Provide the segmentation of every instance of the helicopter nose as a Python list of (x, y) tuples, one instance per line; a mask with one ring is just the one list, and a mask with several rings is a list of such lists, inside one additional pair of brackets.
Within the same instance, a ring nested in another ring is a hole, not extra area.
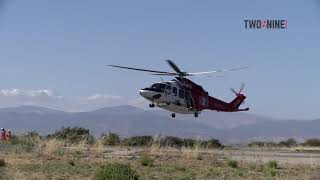
[(147, 94), (146, 90), (139, 90), (140, 95), (143, 97), (147, 97), (148, 93)]
[(139, 90), (140, 95), (145, 98), (151, 101), (153, 101), (159, 99), (160, 99), (161, 95), (160, 93), (153, 91), (144, 89), (140, 89), (142, 90)]

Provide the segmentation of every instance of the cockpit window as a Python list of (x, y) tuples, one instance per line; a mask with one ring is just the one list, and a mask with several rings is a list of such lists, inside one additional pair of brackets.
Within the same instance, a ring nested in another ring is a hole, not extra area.
[(164, 90), (166, 86), (165, 84), (160, 83), (156, 83), (154, 84), (149, 88), (152, 90), (159, 92), (164, 92)]

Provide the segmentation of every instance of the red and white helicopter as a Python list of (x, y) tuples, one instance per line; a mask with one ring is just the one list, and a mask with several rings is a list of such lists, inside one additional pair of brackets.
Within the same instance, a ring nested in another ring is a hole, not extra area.
[(224, 70), (219, 70), (203, 72), (189, 73), (180, 70), (180, 68), (170, 60), (165, 60), (172, 68), (176, 72), (169, 72), (152, 70), (128, 67), (123, 66), (111, 65), (107, 65), (113, 67), (139, 71), (150, 72), (154, 75), (167, 76), (173, 76), (176, 78), (170, 81), (158, 82), (146, 88), (140, 90), (140, 95), (146, 99), (151, 102), (150, 107), (152, 108), (156, 106), (172, 112), (172, 117), (175, 118), (175, 113), (188, 114), (193, 114), (196, 118), (204, 109), (226, 112), (231, 112), (248, 111), (250, 108), (240, 109), (238, 108), (244, 101), (246, 97), (245, 95), (241, 93), (244, 87), (244, 83), (238, 92), (231, 88), (232, 92), (234, 92), (236, 96), (230, 103), (225, 102), (210, 96), (201, 86), (184, 77), (198, 75), (204, 75), (212, 73), (217, 73), (227, 71), (231, 71), (243, 69), (246, 69), (246, 67)]

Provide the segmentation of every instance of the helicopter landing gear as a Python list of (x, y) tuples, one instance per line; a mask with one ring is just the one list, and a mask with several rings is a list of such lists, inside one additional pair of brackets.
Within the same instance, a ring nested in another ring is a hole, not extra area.
[(171, 114), (172, 118), (175, 118), (175, 113), (173, 113)]
[(150, 104), (149, 105), (150, 108), (154, 108), (156, 106), (153, 104), (154, 103)]
[(196, 117), (198, 117), (198, 113), (196, 113), (198, 112), (194, 113), (194, 117), (198, 118)]

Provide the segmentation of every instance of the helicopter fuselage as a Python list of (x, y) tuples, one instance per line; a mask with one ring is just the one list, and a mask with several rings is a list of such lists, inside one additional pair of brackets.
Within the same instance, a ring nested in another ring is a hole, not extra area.
[(219, 111), (230, 112), (245, 111), (249, 109), (238, 109), (238, 108), (246, 97), (240, 93), (230, 104), (210, 96), (202, 87), (196, 84), (190, 80), (185, 78), (177, 77), (171, 81), (160, 82), (156, 83), (149, 87), (140, 90), (140, 95), (151, 102), (150, 107), (156, 106), (175, 113), (188, 114), (195, 114), (196, 118), (200, 114), (202, 110), (207, 109)]
[(194, 108), (194, 101), (193, 99), (190, 91), (182, 86), (176, 81), (168, 81), (164, 82), (159, 82), (154, 84), (150, 87), (142, 89), (139, 91), (141, 96), (148, 100), (152, 103), (150, 106), (151, 108), (153, 104), (158, 107), (177, 113), (186, 114), (193, 114), (197, 112), (201, 112), (201, 110), (198, 110)]

